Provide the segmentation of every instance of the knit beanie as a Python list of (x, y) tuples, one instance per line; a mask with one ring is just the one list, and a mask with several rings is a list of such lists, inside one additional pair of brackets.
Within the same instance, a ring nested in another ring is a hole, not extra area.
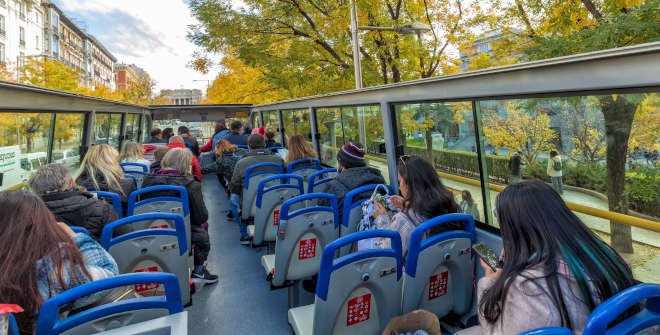
[(348, 141), (345, 145), (343, 145), (337, 155), (337, 160), (344, 168), (349, 169), (355, 167), (361, 167), (366, 166), (366, 161), (364, 157), (365, 151), (363, 147), (360, 143)]

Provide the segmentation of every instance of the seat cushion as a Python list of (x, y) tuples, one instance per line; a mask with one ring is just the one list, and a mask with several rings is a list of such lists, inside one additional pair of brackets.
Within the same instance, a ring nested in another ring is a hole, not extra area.
[(248, 224), (247, 229), (249, 236), (250, 236), (254, 237), (255, 229), (255, 225), (249, 225)]
[(266, 255), (262, 256), (261, 261), (261, 263), (267, 275), (274, 271), (275, 263), (275, 254), (269, 254), (271, 255)]
[(289, 309), (288, 314), (288, 321), (294, 331), (295, 335), (310, 335), (313, 333), (314, 311), (315, 307), (314, 303), (309, 305)]

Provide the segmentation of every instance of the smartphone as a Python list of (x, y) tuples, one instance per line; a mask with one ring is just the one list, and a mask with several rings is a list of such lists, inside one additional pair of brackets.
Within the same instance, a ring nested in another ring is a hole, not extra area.
[(496, 269), (499, 265), (498, 257), (492, 249), (486, 245), (482, 243), (477, 243), (472, 246), (472, 248), (475, 252), (491, 269), (491, 270), (496, 271)]

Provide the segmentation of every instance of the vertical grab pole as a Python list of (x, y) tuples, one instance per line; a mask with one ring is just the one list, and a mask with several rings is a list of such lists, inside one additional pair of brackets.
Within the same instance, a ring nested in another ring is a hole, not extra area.
[(353, 52), (355, 84), (357, 89), (362, 88), (362, 80), (361, 67), (359, 39), (358, 33), (357, 10), (355, 0), (350, 0), (351, 24), (352, 41), (353, 47)]
[(398, 189), (397, 166), (396, 146), (393, 122), (393, 109), (391, 104), (387, 102), (380, 102), (380, 108), (382, 116), (386, 153), (388, 165), (389, 182), (396, 194), (400, 190)]

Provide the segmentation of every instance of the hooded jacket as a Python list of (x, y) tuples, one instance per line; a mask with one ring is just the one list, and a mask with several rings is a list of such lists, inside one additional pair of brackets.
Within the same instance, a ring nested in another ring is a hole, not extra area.
[(271, 162), (282, 165), (284, 164), (283, 160), (278, 156), (272, 154), (270, 150), (264, 149), (255, 149), (245, 154), (236, 164), (229, 186), (229, 189), (232, 194), (242, 195), (244, 181), (247, 168), (255, 164)]
[[(199, 161), (195, 155), (193, 153), (193, 155), (191, 163), (192, 170), (192, 174), (197, 181), (201, 182), (202, 180), (202, 173)], [(187, 148), (185, 144), (180, 142), (175, 142), (167, 144), (167, 147), (172, 148)]]
[[(152, 186), (163, 185), (172, 185), (185, 187), (188, 193), (191, 225), (196, 226), (200, 226), (208, 220), (208, 212), (204, 202), (201, 186), (201, 183), (195, 180), (190, 176), (182, 176), (176, 171), (172, 170), (156, 169), (153, 173), (145, 176), (143, 182), (143, 188)], [(146, 198), (158, 196), (170, 196), (169, 192), (154, 192), (149, 194)]]
[(77, 226), (82, 227), (88, 230), (93, 238), (99, 239), (105, 225), (118, 219), (118, 216), (111, 205), (104, 201), (96, 198), (90, 193), (79, 191), (67, 191), (63, 192), (51, 193), (42, 196), (43, 200), (59, 222), (63, 222), (71, 226)]
[[(379, 170), (366, 166), (347, 169), (337, 175), (334, 180), (328, 182), (322, 185), (319, 192), (333, 194), (338, 198), (339, 212), (339, 217), (342, 217), (344, 199), (347, 193), (355, 188), (369, 184), (385, 184), (385, 181)], [(371, 192), (367, 192), (360, 194), (360, 198), (366, 198), (371, 196)], [(321, 204), (330, 205), (322, 200)]]

